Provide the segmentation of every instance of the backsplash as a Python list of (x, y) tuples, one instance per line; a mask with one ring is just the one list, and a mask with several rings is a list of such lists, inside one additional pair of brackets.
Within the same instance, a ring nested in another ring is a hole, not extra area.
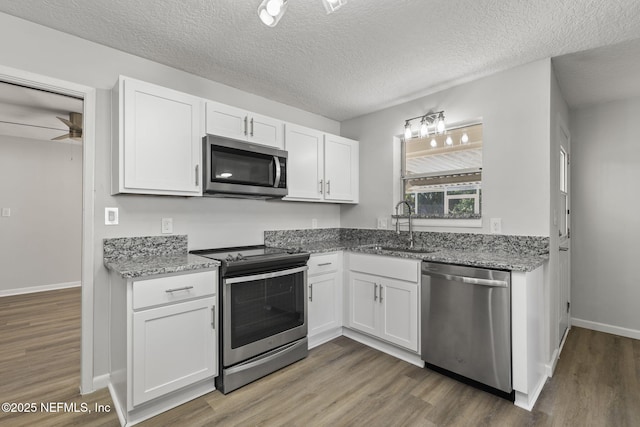
[(103, 257), (108, 260), (123, 259), (147, 256), (155, 256), (181, 254), (187, 254), (188, 250), (188, 235), (171, 235), (169, 236), (151, 236), (139, 237), (109, 238), (103, 240)]
[[(464, 233), (430, 232), (414, 232), (415, 246), (467, 251), (479, 250), (516, 253), (524, 255), (536, 255), (548, 253), (549, 237)], [(314, 242), (324, 242), (329, 241), (346, 242), (345, 247), (351, 244), (364, 245), (369, 244), (392, 245), (405, 245), (408, 241), (408, 232), (402, 231), (399, 236), (395, 231), (388, 230), (341, 228), (330, 228), (326, 229), (294, 230), (286, 230), (264, 231), (265, 245), (280, 247), (293, 247)]]

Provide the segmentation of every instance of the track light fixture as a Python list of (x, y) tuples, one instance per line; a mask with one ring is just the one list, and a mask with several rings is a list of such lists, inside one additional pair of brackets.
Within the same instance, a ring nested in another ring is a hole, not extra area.
[[(288, 6), (289, 0), (262, 0), (257, 11), (262, 22), (269, 27), (275, 27), (283, 16)], [(322, 0), (324, 6), (327, 14), (331, 14), (347, 3), (347, 0)]]
[(270, 27), (275, 27), (280, 20), (284, 14), (287, 8), (288, 4), (288, 0), (263, 0), (258, 8), (258, 15), (263, 23)]
[(334, 12), (347, 3), (347, 0), (322, 0), (327, 13), (328, 14), (330, 14)]
[(430, 113), (405, 120), (404, 131), (404, 135), (405, 141), (414, 137), (411, 122), (420, 118), (420, 125), (418, 133), (416, 136), (423, 138), (428, 137), (430, 134), (429, 126), (433, 127), (432, 133), (443, 134), (446, 132), (446, 128), (444, 115), (444, 111), (438, 111), (440, 112)]

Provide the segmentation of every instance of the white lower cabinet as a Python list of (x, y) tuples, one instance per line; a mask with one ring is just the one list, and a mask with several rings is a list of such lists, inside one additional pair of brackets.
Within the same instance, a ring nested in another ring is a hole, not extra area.
[(135, 279), (125, 279), (111, 272), (110, 360), (111, 364), (109, 388), (122, 425), (132, 425), (215, 389), (214, 379), (218, 374), (218, 338), (217, 303), (218, 274), (217, 269)]
[(216, 376), (218, 367), (216, 354), (215, 313), (216, 302), (215, 297), (210, 297), (146, 310), (133, 313), (132, 369), (133, 379), (133, 405), (135, 406), (166, 394), (203, 379)]
[[(350, 254), (348, 281), (347, 327), (370, 335), (413, 352), (419, 352), (419, 277), (418, 273), (419, 261), (392, 258), (372, 255)], [(387, 277), (377, 274), (394, 275), (398, 277)], [(374, 272), (378, 274), (364, 273), (360, 271)]]
[(309, 348), (319, 345), (342, 334), (342, 295), (343, 291), (342, 282), (342, 253), (331, 253), (329, 254), (312, 255), (309, 262), (307, 299), (308, 297), (308, 332)]

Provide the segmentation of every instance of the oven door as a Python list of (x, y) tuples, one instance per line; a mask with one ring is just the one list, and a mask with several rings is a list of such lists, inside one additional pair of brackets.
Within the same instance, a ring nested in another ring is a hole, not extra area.
[(223, 284), (223, 366), (227, 367), (307, 336), (307, 310), (306, 301), (307, 265), (286, 270), (224, 279)]

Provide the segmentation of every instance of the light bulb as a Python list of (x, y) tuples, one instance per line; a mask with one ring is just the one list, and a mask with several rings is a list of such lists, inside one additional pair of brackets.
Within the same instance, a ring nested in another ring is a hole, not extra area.
[(437, 132), (440, 134), (444, 133), (446, 130), (444, 119), (445, 118), (441, 115), (438, 120), (437, 127)]
[(412, 130), (410, 125), (408, 121), (407, 121), (405, 125), (405, 129), (404, 134), (405, 139), (411, 139), (412, 137)]
[(428, 126), (426, 121), (427, 120), (423, 118), (420, 129), (420, 137), (423, 138), (428, 136), (429, 135), (428, 130)]
[(273, 25), (275, 20), (273, 16), (269, 14), (269, 13), (266, 9), (262, 9), (259, 14), (259, 16), (261, 20), (264, 24), (268, 26), (272, 26)]
[(463, 144), (467, 144), (469, 140), (468, 134), (466, 132), (462, 135), (461, 139), (461, 143)]
[(269, 0), (266, 5), (266, 11), (272, 16), (277, 16), (280, 12), (283, 4), (283, 0)]
[(451, 136), (447, 136), (446, 141), (445, 139), (445, 143), (448, 145), (452, 145), (453, 144), (453, 140), (452, 140)]
[(437, 147), (437, 142), (435, 138), (432, 138), (432, 139), (430, 143), (431, 147), (433, 147), (433, 148)]

